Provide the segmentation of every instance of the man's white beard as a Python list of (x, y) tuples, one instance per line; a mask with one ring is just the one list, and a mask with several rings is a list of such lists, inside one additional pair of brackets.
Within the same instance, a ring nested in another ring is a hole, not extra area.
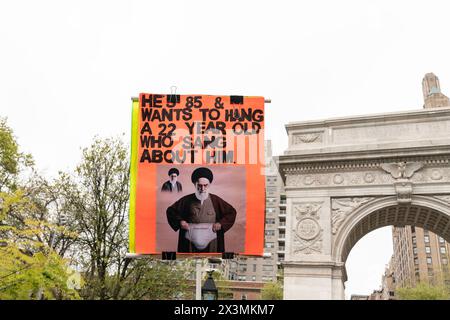
[(197, 199), (201, 201), (201, 203), (208, 198), (209, 194), (207, 191), (203, 193), (201, 193), (197, 190), (196, 189), (195, 194), (197, 198)]

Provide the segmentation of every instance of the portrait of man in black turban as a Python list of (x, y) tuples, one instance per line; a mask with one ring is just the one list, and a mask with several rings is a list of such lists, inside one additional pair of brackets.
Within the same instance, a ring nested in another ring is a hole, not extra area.
[(181, 198), (169, 207), (166, 211), (167, 219), (169, 224), (174, 231), (179, 231), (177, 252), (225, 252), (225, 240), (224, 235), (233, 225), (235, 221), (237, 212), (234, 207), (218, 196), (209, 192), (210, 185), (212, 184), (214, 176), (211, 170), (205, 167), (201, 167), (194, 170), (191, 177), (191, 180), (195, 187), (195, 192)]
[(169, 180), (165, 182), (162, 186), (161, 191), (164, 192), (182, 192), (182, 184), (178, 181), (177, 181), (179, 174), (180, 174), (178, 169), (176, 168), (172, 168), (168, 171), (169, 179)]

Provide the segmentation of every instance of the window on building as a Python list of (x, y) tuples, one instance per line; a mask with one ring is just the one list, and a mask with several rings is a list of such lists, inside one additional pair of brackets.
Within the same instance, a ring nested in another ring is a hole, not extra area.
[(247, 295), (246, 294), (242, 294), (241, 296), (241, 300), (247, 300)]
[(256, 276), (252, 276), (252, 281), (256, 281)]
[(265, 244), (265, 248), (274, 248), (275, 246), (274, 242), (266, 242)]
[(275, 234), (275, 230), (266, 230), (265, 233), (266, 236), (274, 236)]
[(263, 271), (273, 271), (273, 265), (263, 265)]
[(417, 265), (419, 264), (419, 262), (417, 258), (415, 259), (414, 260), (414, 264)]
[(424, 241), (425, 243), (429, 243), (430, 239), (429, 241), (429, 236), (427, 235), (424, 236)]
[(440, 237), (439, 238), (439, 243), (444, 243), (445, 242), (444, 238)]
[(253, 272), (256, 272), (257, 266), (256, 264), (253, 264)]
[(412, 239), (413, 244), (416, 244), (417, 240), (415, 236), (413, 236)]
[(414, 247), (413, 249), (413, 253), (416, 254), (417, 254), (418, 250), (417, 251), (417, 247)]
[(443, 265), (447, 265), (448, 263), (448, 259), (446, 258), (442, 258), (442, 263)]
[(427, 246), (426, 248), (425, 246), (425, 252), (427, 253), (431, 253), (431, 248)]
[(427, 264), (432, 264), (432, 258), (431, 257), (427, 257)]
[(266, 220), (266, 224), (275, 224), (275, 219), (273, 218), (267, 218)]
[(440, 246), (440, 252), (441, 254), (445, 254), (446, 252), (446, 248), (442, 246), (441, 248)]

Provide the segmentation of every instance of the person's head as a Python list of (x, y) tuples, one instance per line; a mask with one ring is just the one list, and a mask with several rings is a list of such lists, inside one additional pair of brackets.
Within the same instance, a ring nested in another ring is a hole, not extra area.
[(211, 170), (207, 168), (203, 167), (194, 170), (192, 174), (191, 179), (192, 182), (195, 186), (196, 190), (196, 194), (202, 196), (202, 198), (208, 196), (209, 188), (209, 187), (213, 180), (213, 174)]
[(208, 179), (206, 178), (199, 178), (195, 185), (196, 186), (196, 190), (200, 193), (206, 193), (208, 192), (208, 188), (210, 183)]
[(179, 170), (175, 168), (171, 168), (168, 173), (171, 182), (176, 182), (177, 180), (178, 175), (179, 177)]

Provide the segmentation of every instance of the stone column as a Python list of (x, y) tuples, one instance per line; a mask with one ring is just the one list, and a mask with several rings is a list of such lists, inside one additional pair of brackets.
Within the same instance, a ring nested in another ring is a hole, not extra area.
[(345, 266), (341, 263), (333, 262), (331, 248), (331, 197), (306, 197), (307, 192), (288, 198), (287, 204), (286, 233), (286, 249), (284, 267), (284, 299), (344, 299)]
[(344, 288), (344, 282), (346, 277), (344, 265), (342, 263), (324, 262), (284, 262), (284, 300), (341, 300), (345, 299)]

